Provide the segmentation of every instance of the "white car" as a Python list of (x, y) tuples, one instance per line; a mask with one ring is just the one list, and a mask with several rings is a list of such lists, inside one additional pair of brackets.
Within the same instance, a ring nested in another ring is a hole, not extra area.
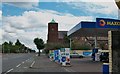
[(70, 56), (70, 58), (83, 58), (83, 55), (81, 54), (75, 53), (71, 53)]

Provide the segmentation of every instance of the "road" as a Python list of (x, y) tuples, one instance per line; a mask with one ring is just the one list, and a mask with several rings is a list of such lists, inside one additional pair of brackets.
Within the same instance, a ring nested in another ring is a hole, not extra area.
[(69, 67), (61, 67), (61, 65), (52, 61), (50, 61), (50, 60), (46, 55), (42, 54), (40, 57), (35, 54), (9, 54), (7, 55), (3, 55), (3, 72), (6, 74), (12, 72), (12, 74), (14, 73), (16, 74), (16, 72), (24, 72), (22, 73), (27, 72), (102, 72), (102, 63), (100, 62), (95, 62), (91, 61), (91, 59), (90, 58), (76, 59), (71, 59), (71, 65), (73, 66)]
[(2, 57), (2, 72), (6, 72), (13, 69), (14, 68), (18, 65), (22, 63), (25, 63), (23, 62), (29, 59), (35, 55), (35, 54), (26, 53), (22, 53), (16, 54), (10, 53), (12, 54), (3, 54)]

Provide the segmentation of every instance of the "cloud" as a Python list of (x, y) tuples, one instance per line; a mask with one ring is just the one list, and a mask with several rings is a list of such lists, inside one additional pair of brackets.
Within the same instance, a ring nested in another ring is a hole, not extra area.
[(47, 38), (48, 30), (47, 31), (48, 27), (48, 22), (50, 22), (53, 17), (57, 23), (58, 21), (59, 25), (59, 30), (63, 30), (67, 31), (77, 24), (81, 21), (84, 20), (88, 20), (93, 21), (94, 18), (91, 16), (75, 16), (71, 14), (67, 14), (61, 13), (55, 11), (49, 10), (41, 10), (39, 11), (25, 11), (22, 15), (16, 16), (3, 16), (3, 28), (2, 28), (4, 32), (3, 33), (3, 41), (9, 41), (9, 40), (14, 42), (17, 40), (15, 39), (20, 39), (21, 42), (30, 47), (34, 49), (36, 48), (33, 42), (33, 39), (37, 37), (38, 37), (42, 38), (46, 43)]
[[(2, 26), (2, 11), (0, 9), (0, 26)], [(0, 45), (2, 42), (2, 28), (0, 28)]]
[[(111, 2), (115, 0), (1, 0), (3, 1), (1, 2), (39, 2), (37, 1), (42, 2)], [(116, 0), (116, 1), (120, 1), (118, 0)]]
[(2, 3), (14, 6), (21, 8), (29, 9), (36, 8), (37, 8), (38, 5), (39, 7), (39, 0), (25, 0), (19, 1), (13, 0), (11, 1), (7, 0)]
[(38, 2), (40, 0), (2, 0), (2, 2)]
[(0, 19), (2, 16), (2, 11), (0, 9)]
[(113, 0), (40, 0), (40, 2), (111, 2), (115, 0)]
[[(110, 16), (108, 17), (112, 16), (110, 17), (116, 16), (117, 18), (118, 14), (117, 16), (118, 10), (118, 9), (114, 1), (110, 1), (112, 2), (88, 2), (90, 3), (86, 2), (76, 2), (66, 3), (66, 4), (71, 6), (73, 9), (84, 10), (86, 14), (87, 13), (89, 12), (89, 15), (91, 15), (95, 16), (95, 14), (100, 15)], [(98, 16), (97, 15), (97, 17), (98, 17)]]

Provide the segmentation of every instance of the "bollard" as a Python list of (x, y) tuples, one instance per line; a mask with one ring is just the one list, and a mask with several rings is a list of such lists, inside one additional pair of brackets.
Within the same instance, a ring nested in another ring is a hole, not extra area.
[(109, 74), (109, 63), (103, 63), (103, 74)]

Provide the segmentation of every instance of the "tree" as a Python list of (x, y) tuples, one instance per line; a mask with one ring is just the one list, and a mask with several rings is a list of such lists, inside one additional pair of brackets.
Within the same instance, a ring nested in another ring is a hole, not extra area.
[(9, 41), (9, 45), (12, 46), (13, 44), (13, 42)]
[(43, 49), (45, 45), (44, 46), (44, 41), (42, 39), (36, 38), (35, 37), (34, 42), (36, 46), (39, 51), (38, 57), (39, 55), (40, 57), (40, 50)]
[(18, 52), (22, 52), (22, 44), (17, 38), (16, 44), (15, 42), (15, 46), (19, 47), (17, 48)]
[(9, 47), (9, 43), (8, 42), (4, 42), (2, 45), (2, 52), (4, 53), (8, 53)]
[(22, 45), (18, 39), (17, 40), (15, 44), (15, 45), (19, 45), (18, 46)]
[(9, 46), (8, 44), (9, 49), (9, 53), (11, 53), (13, 49), (13, 42), (9, 41)]
[(70, 47), (70, 38), (66, 35), (68, 34), (64, 35), (64, 44), (66, 48)]

